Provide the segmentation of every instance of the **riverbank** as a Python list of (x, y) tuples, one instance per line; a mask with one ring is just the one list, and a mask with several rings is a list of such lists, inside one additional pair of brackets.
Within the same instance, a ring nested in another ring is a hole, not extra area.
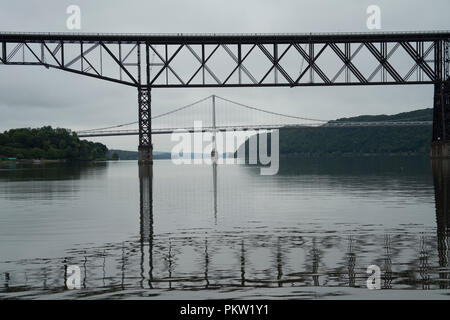
[(296, 158), (300, 157), (305, 158), (344, 158), (367, 157), (425, 157), (429, 157), (429, 153), (410, 153), (407, 152), (403, 153), (321, 153), (294, 153), (280, 154), (280, 158)]
[(32, 164), (51, 163), (63, 163), (68, 161), (66, 159), (50, 160), (44, 159), (40, 160), (28, 159), (6, 160), (1, 160), (0, 158), (0, 164)]

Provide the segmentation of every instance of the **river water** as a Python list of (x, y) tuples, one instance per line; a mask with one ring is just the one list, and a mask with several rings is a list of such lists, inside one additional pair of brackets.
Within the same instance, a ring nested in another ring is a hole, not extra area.
[[(448, 251), (450, 203), (449, 163), (432, 161), (425, 157), (349, 157), (345, 158), (301, 158), (281, 159), (279, 174), (272, 176), (261, 176), (257, 167), (238, 165), (175, 165), (169, 160), (155, 160), (152, 176), (139, 169), (136, 161), (103, 162), (84, 164), (0, 164), (0, 298), (45, 299), (70, 299), (74, 298), (107, 299), (145, 298), (158, 299), (321, 299), (450, 299), (450, 271)], [(68, 266), (79, 266), (81, 289), (67, 290)], [(369, 290), (367, 267), (374, 264), (380, 268), (380, 290)]]

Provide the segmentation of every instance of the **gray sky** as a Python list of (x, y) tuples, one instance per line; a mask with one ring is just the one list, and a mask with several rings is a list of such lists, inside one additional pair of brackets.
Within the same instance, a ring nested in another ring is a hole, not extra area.
[[(450, 0), (423, 1), (419, 0), (316, 0), (312, 1), (284, 0), (163, 0), (159, 1), (143, 0), (42, 0), (38, 1), (20, 0), (0, 0), (0, 31), (69, 32), (66, 28), (66, 8), (72, 4), (80, 5), (82, 16), (81, 32), (136, 33), (158, 33), (162, 32), (203, 33), (366, 32), (367, 6), (373, 4), (381, 7), (382, 31), (447, 30), (450, 26), (448, 15), (450, 11)], [(18, 127), (33, 127), (49, 125), (74, 129), (102, 127), (137, 120), (137, 94), (136, 89), (95, 79), (43, 68), (15, 66), (0, 66), (0, 130)], [(157, 114), (202, 98), (214, 93), (247, 104), (296, 115), (322, 119), (330, 119), (365, 114), (390, 114), (432, 106), (432, 86), (397, 86), (389, 87), (270, 88), (196, 89), (153, 89), (153, 113)], [(107, 144), (109, 148), (137, 149), (137, 136), (103, 138), (95, 140)], [(155, 150), (171, 150), (167, 137), (156, 136), (153, 141)]]

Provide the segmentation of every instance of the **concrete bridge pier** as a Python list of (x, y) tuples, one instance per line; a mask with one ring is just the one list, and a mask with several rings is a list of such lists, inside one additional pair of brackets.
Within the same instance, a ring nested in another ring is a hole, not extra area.
[(435, 85), (434, 94), (433, 128), (433, 136), (431, 144), (431, 153), (430, 151), (431, 158), (435, 158), (450, 159), (450, 78)]
[(149, 146), (139, 146), (138, 149), (138, 160), (139, 164), (148, 165), (152, 165), (153, 163), (153, 158), (152, 154), (153, 150), (153, 146), (151, 145)]

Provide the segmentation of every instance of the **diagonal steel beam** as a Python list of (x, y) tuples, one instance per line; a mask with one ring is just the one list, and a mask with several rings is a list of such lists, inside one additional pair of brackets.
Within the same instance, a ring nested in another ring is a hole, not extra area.
[[(213, 55), (220, 46), (218, 43), (216, 46), (208, 56), (206, 59), (202, 59), (203, 61), (200, 66), (194, 73), (191, 77), (187, 82), (187, 84), (190, 84), (192, 80), (193, 80), (200, 70), (204, 69), (204, 66)], [(204, 57), (204, 52), (202, 52), (202, 54)], [(202, 51), (203, 51), (204, 47), (202, 47)], [(204, 78), (204, 73), (203, 75), (203, 80)]]
[[(355, 66), (351, 61), (356, 54), (351, 56), (350, 58), (347, 58), (340, 48), (334, 43), (330, 43), (329, 45), (336, 54), (344, 63), (344, 67), (347, 66), (350, 70), (358, 79), (361, 83), (365, 83), (368, 81), (367, 80)], [(332, 82), (334, 82), (342, 71), (341, 70), (332, 80)], [(359, 52), (360, 49), (359, 48), (362, 48), (363, 45), (361, 44), (356, 52), (355, 53)], [(344, 68), (340, 69), (344, 71)]]
[(171, 71), (171, 72), (180, 82), (180, 83), (184, 85), (185, 83), (181, 78), (173, 69), (170, 65), (166, 67)]
[(424, 59), (425, 57), (420, 55), (411, 45), (409, 42), (400, 42), (400, 44), (416, 63), (427, 75), (433, 82), (435, 80), (435, 76), (433, 71), (430, 66), (426, 63)]
[(103, 42), (100, 42), (101, 47), (108, 53), (111, 57), (119, 66), (128, 76), (136, 85), (139, 85), (139, 83), (135, 78), (129, 71), (117, 58)]
[[(392, 66), (388, 61), (389, 57), (393, 54), (400, 44), (398, 43), (394, 46), (386, 58), (384, 58), (380, 51), (375, 47), (373, 43), (369, 42), (364, 42), (364, 44), (372, 54), (379, 62), (380, 64), (375, 72), (376, 73), (382, 65), (385, 69), (386, 69), (396, 82), (402, 83), (405, 81), (404, 80), (396, 70)], [(374, 74), (373, 74), (369, 77), (369, 81), (373, 78)]]
[(55, 48), (52, 52), (53, 55), (56, 55), (62, 47), (62, 42), (59, 42)]
[(270, 68), (259, 82), (261, 84), (274, 68), (277, 68), (280, 72), (291, 85), (295, 82), (294, 81), (284, 69), (279, 64), (279, 62), (293, 45), (294, 44), (289, 44), (282, 54), (278, 59), (274, 59), (276, 58), (261, 44), (257, 44), (258, 47), (272, 63), (272, 64), (271, 68)]
[(87, 54), (93, 50), (100, 45), (98, 44), (100, 43), (96, 43), (89, 48), (85, 50), (83, 50), (82, 54), (79, 55), (65, 65), (66, 68), (70, 67), (73, 64), (79, 60), (82, 59), (83, 56)]
[(69, 68), (61, 67), (57, 65), (48, 65), (48, 67), (49, 67), (61, 70), (68, 72), (95, 78), (98, 79), (104, 80), (121, 84), (125, 85), (130, 86), (136, 87), (136, 83), (128, 81), (121, 80), (106, 76), (102, 75), (100, 76), (96, 74), (88, 73), (78, 70)]
[(2, 50), (1, 61), (4, 63), (6, 63), (7, 60), (6, 55), (6, 42), (2, 42)]
[[(150, 82), (149, 85), (151, 86), (156, 80), (164, 70), (168, 70), (168, 68), (167, 68), (172, 61), (181, 50), (183, 48), (184, 44), (181, 44), (177, 49), (172, 55), (170, 58), (166, 59), (162, 59), (164, 63), (164, 65)], [(167, 53), (167, 47), (166, 49), (166, 55)]]
[(101, 76), (101, 75), (96, 69), (90, 62), (86, 57), (83, 57), (84, 61), (89, 65), (89, 68), (87, 68), (83, 71), (86, 72), (87, 72), (91, 69), (95, 71), (94, 72), (99, 76)]
[[(319, 68), (315, 65), (315, 61), (320, 57), (329, 44), (330, 43), (325, 43), (321, 50), (312, 59), (303, 49), (299, 44), (293, 44), (294, 48), (296, 48), (298, 52), (302, 55), (304, 59), (308, 61), (308, 65), (305, 69), (295, 81), (294, 83), (297, 84), (302, 78), (306, 73), (311, 68), (316, 71), (320, 71), (319, 75), (325, 83), (331, 83), (331, 82), (326, 76), (322, 78), (324, 75)], [(316, 66), (317, 68), (314, 67)]]
[[(427, 61), (425, 60), (427, 57), (431, 52), (434, 47), (434, 43), (432, 43), (428, 49), (423, 53), (422, 58), (423, 58), (425, 63), (427, 63)], [(409, 80), (409, 79), (414, 71), (418, 68), (418, 65), (416, 63), (409, 71), (405, 77), (404, 77), (406, 81)], [(433, 73), (433, 78), (434, 76), (434, 71)]]
[[(8, 63), (16, 54), (24, 45), (24, 43), (18, 43), (10, 53), (10, 54), (6, 56), (5, 60), (6, 62), (4, 63)], [(6, 44), (5, 47), (4, 55), (6, 55)]]
[[(56, 62), (61, 68), (62, 64), (61, 63), (56, 56), (57, 50), (51, 51), (45, 42), (43, 42), (43, 45), (44, 47), (55, 61), (56, 61)], [(57, 49), (59, 45), (60, 44), (58, 44)]]
[(37, 60), (39, 63), (44, 64), (45, 64), (42, 60), (42, 58), (37, 55), (31, 47), (30, 49), (30, 46), (26, 43), (24, 43), (24, 44), (32, 54)]
[(240, 59), (231, 51), (227, 45), (223, 44), (222, 45), (222, 46), (227, 52), (230, 56), (237, 64), (235, 68), (232, 71), (227, 77), (225, 81), (223, 82), (224, 84), (228, 82), (228, 81), (237, 69), (241, 68), (242, 71), (249, 77), (252, 82), (256, 84), (257, 82), (256, 78), (253, 76), (243, 64), (243, 63), (256, 46), (256, 44), (253, 45), (244, 57)]
[[(364, 46), (365, 45), (361, 43), (355, 51), (350, 57), (350, 60), (353, 60), (359, 52)], [(341, 68), (332, 79), (332, 83), (336, 82), (335, 81), (345, 69), (346, 67), (344, 64)]]
[(131, 54), (136, 48), (138, 45), (138, 43), (136, 43), (125, 56), (122, 60), (122, 62), (125, 62)]
[[(371, 74), (368, 79), (369, 83), (372, 80), (379, 71), (380, 69), (384, 67), (386, 68), (386, 66), (385, 66), (380, 63), (379, 63), (377, 67), (375, 69)], [(400, 46), (399, 42), (398, 44), (397, 42), (392, 49), (386, 54), (386, 59), (389, 59), (395, 52)]]
[(214, 79), (218, 84), (222, 84), (220, 80), (214, 73), (206, 64), (206, 63), (202, 61), (201, 57), (194, 51), (190, 45), (186, 45), (186, 46), (191, 53), (197, 60), (201, 65)]

